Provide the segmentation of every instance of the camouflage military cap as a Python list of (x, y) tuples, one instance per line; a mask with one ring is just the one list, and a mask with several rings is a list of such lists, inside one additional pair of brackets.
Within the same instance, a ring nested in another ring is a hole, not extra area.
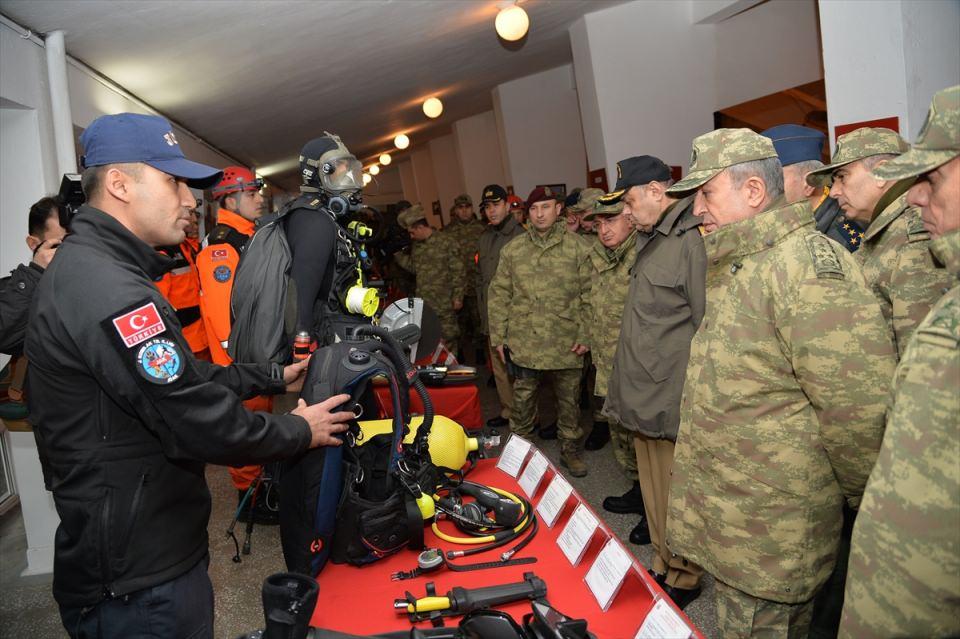
[(840, 136), (837, 140), (836, 147), (831, 163), (811, 172), (806, 175), (806, 181), (810, 186), (821, 187), (828, 185), (832, 180), (832, 175), (837, 169), (859, 160), (876, 155), (889, 154), (899, 155), (908, 150), (909, 146), (898, 134), (890, 129), (882, 128), (864, 127)]
[(579, 213), (591, 210), (599, 197), (603, 195), (603, 190), (596, 188), (587, 188), (579, 191), (577, 202), (567, 207), (567, 210), (575, 213)]
[(902, 155), (874, 168), (872, 172), (877, 178), (888, 180), (898, 180), (926, 173), (960, 156), (960, 84), (940, 91), (934, 95), (927, 117), (915, 143), (910, 150)]
[(398, 224), (405, 230), (409, 230), (414, 223), (420, 220), (426, 220), (426, 215), (423, 208), (420, 204), (416, 204), (399, 214), (397, 220)]
[(611, 204), (605, 204), (603, 201), (599, 200), (594, 204), (594, 207), (583, 216), (584, 220), (594, 219), (601, 216), (616, 216), (623, 212), (625, 205), (621, 198), (617, 200), (617, 201)]
[(697, 189), (728, 167), (747, 162), (778, 157), (774, 146), (771, 140), (749, 129), (719, 129), (694, 138), (689, 172), (686, 177), (666, 190), (671, 193), (686, 192)]
[(466, 205), (473, 206), (472, 198), (467, 194), (459, 194), (454, 200), (454, 206)]

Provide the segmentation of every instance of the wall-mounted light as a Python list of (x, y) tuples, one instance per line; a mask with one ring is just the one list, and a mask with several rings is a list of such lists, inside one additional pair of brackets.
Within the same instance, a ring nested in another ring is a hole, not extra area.
[(432, 97), (424, 101), (422, 108), (425, 115), (430, 118), (436, 118), (440, 116), (443, 110), (443, 104), (438, 98)]
[(364, 185), (365, 185), (369, 184), (372, 180), (372, 176), (371, 175), (367, 173), (363, 173), (362, 176), (362, 180)]
[(368, 170), (369, 174), (373, 176), (379, 175), (380, 169), (379, 165), (375, 164), (371, 166), (370, 166)]
[(527, 33), (529, 26), (529, 18), (526, 12), (519, 5), (513, 4), (500, 10), (495, 19), (495, 27), (499, 36), (505, 40), (510, 41), (516, 41), (522, 39)]
[(394, 139), (394, 145), (399, 149), (405, 149), (410, 145), (410, 141), (408, 136), (404, 134), (398, 134)]
[(379, 163), (384, 166), (386, 166), (390, 164), (392, 160), (392, 156), (388, 153), (384, 153), (379, 156)]

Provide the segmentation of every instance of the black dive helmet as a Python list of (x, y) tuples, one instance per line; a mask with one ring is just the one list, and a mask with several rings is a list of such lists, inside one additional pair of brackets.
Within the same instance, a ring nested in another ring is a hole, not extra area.
[(360, 193), (363, 187), (362, 174), (362, 165), (345, 146), (337, 135), (325, 131), (323, 136), (310, 140), (302, 149), (299, 158), (302, 184), (300, 190), (305, 193), (316, 193), (325, 199), (326, 208), (339, 219), (359, 209), (362, 201)]

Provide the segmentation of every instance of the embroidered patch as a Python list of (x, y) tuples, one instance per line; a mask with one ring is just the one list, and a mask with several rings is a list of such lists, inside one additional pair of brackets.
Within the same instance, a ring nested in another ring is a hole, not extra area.
[(817, 277), (823, 279), (845, 279), (843, 267), (833, 247), (834, 242), (821, 234), (815, 234), (808, 237), (807, 242), (811, 252)]
[(928, 240), (930, 236), (929, 232), (924, 228), (922, 219), (918, 211), (914, 209), (906, 212), (910, 216), (907, 229), (908, 239), (911, 242)]
[(214, 279), (219, 282), (223, 283), (229, 281), (232, 273), (230, 268), (227, 266), (219, 266), (214, 269)]
[(112, 323), (126, 346), (130, 348), (166, 330), (165, 325), (154, 303), (150, 302), (138, 308), (112, 319)]
[(172, 340), (164, 338), (156, 338), (150, 340), (139, 349), (136, 356), (137, 371), (148, 381), (157, 384), (168, 384), (173, 382), (181, 376), (184, 368), (184, 359), (177, 344)]
[(211, 252), (211, 259), (214, 261), (220, 261), (228, 258), (229, 256), (227, 249), (213, 249)]

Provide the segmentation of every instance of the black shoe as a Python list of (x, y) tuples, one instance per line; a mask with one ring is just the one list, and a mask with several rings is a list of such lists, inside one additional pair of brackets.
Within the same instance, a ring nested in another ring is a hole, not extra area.
[(486, 423), (487, 427), (492, 428), (506, 428), (509, 424), (509, 420), (503, 417), (498, 416), (494, 418), (489, 419)]
[(610, 440), (609, 424), (606, 422), (598, 421), (594, 423), (591, 432), (584, 442), (584, 446), (585, 450), (594, 451), (602, 449)]
[(541, 427), (537, 433), (542, 440), (556, 440), (558, 437), (558, 433), (557, 422), (554, 422), (549, 425), (545, 427)]
[(702, 592), (699, 586), (692, 589), (683, 589), (670, 586), (665, 586), (664, 591), (681, 610), (698, 598)]
[(647, 570), (648, 573), (662, 589), (666, 587), (666, 574), (656, 573), (652, 568)]
[[(260, 490), (257, 495), (257, 499), (252, 510), (254, 524), (261, 525), (279, 525), (279, 512), (275, 510), (270, 509), (265, 502), (265, 490)], [(247, 523), (249, 520), (251, 511), (250, 504), (250, 500), (254, 498), (252, 494), (244, 505), (237, 518), (238, 522)], [(242, 502), (247, 490), (240, 489), (238, 492), (238, 508)]]
[(634, 481), (630, 490), (620, 496), (614, 496), (606, 497), (602, 503), (603, 508), (609, 512), (620, 514), (636, 514), (645, 515), (644, 506), (640, 486), (638, 481)]
[(646, 545), (651, 543), (651, 539), (646, 518), (642, 516), (638, 524), (630, 531), (629, 538), (630, 543), (641, 546)]

